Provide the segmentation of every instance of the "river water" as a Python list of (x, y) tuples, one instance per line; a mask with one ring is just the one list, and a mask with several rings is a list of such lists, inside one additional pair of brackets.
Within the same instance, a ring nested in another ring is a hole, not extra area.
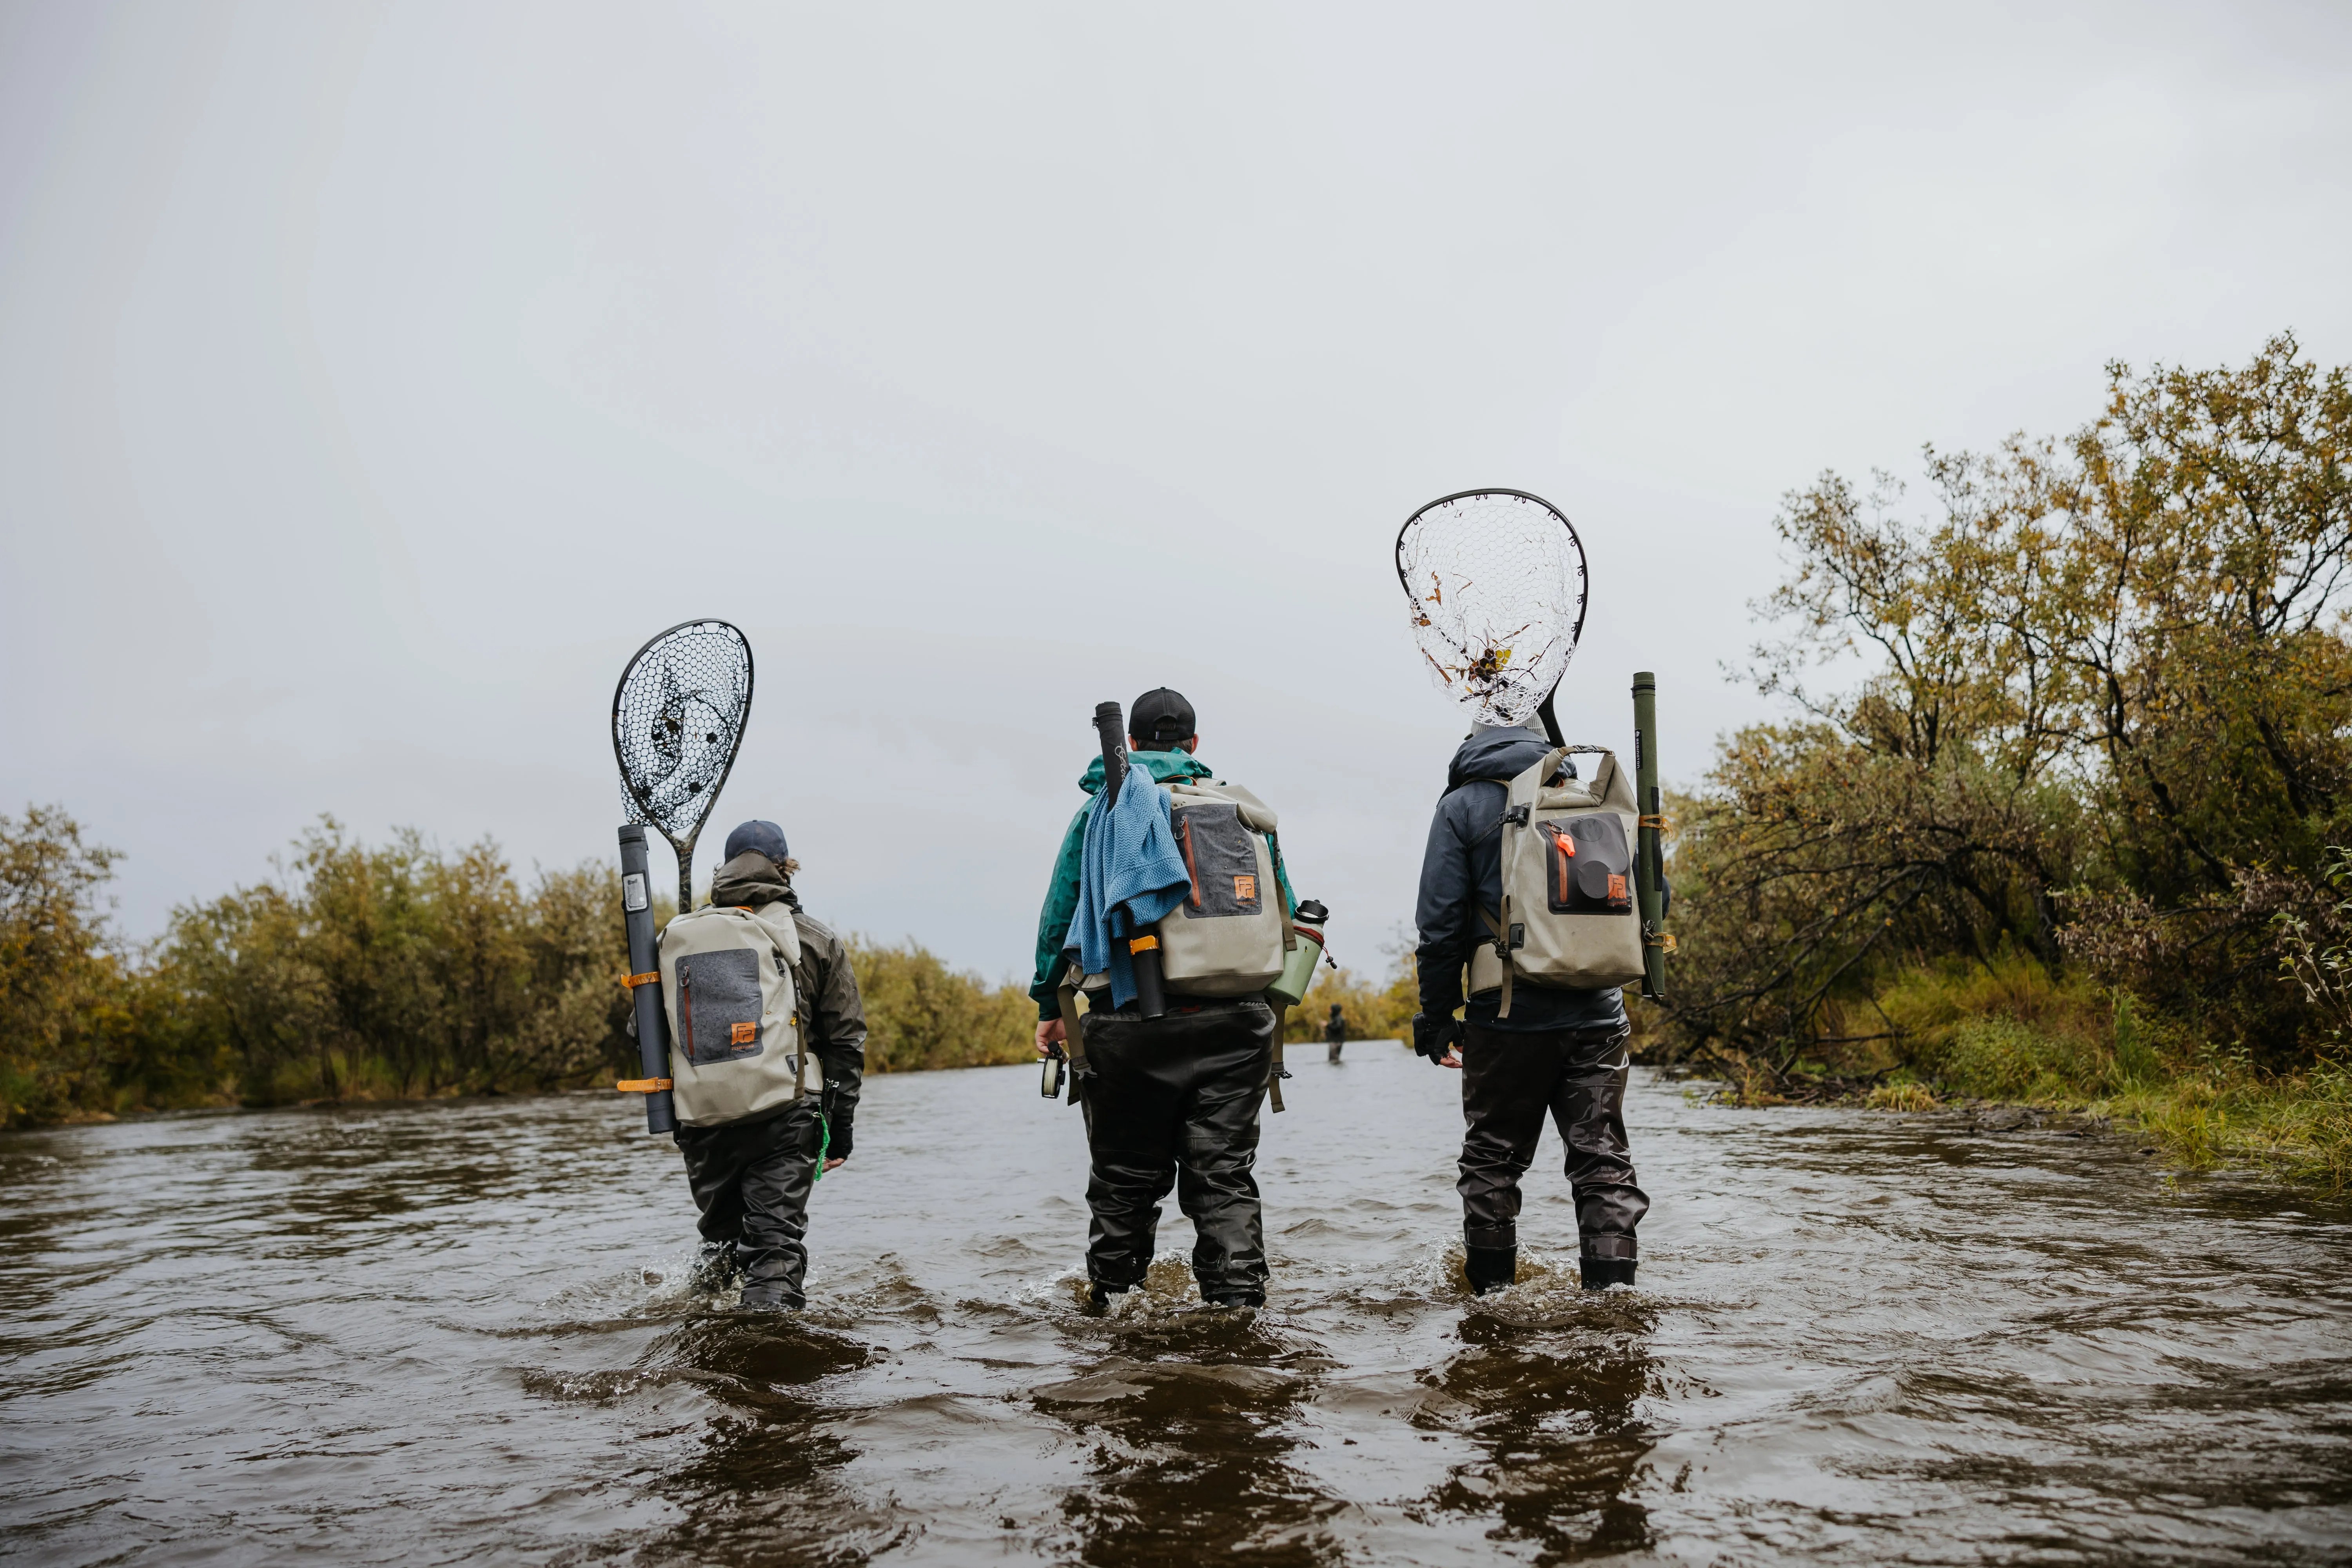
[(1942, 1117), (1719, 1107), (1643, 1076), (1627, 1111), (1652, 1211), (1639, 1290), (1573, 1289), (1574, 1226), (1551, 1134), (1529, 1183), (1522, 1283), (1483, 1302), (1463, 1290), (1452, 1173), (1459, 1083), (1384, 1042), (1301, 1063), (1260, 1158), (1276, 1290), (1262, 1313), (1202, 1310), (1179, 1263), (1190, 1229), (1171, 1209), (1150, 1291), (1102, 1318), (1079, 1310), (1084, 1143), (1074, 1110), (1037, 1100), (1030, 1068), (984, 1069), (872, 1079), (855, 1160), (817, 1189), (809, 1313), (752, 1319), (684, 1290), (692, 1214), (674, 1148), (643, 1134), (635, 1099), (601, 1095), (160, 1120), (0, 1138), (0, 1553), (32, 1563), (2308, 1563), (2352, 1561), (2352, 1215), (2246, 1182), (2173, 1180), (2126, 1142)]

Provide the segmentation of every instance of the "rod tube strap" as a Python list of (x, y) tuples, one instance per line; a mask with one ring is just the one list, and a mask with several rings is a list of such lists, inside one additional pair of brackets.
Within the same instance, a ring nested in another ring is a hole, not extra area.
[(625, 988), (632, 989), (643, 985), (657, 984), (660, 978), (658, 971), (633, 974), (623, 976), (620, 983)]
[(1284, 1037), (1289, 1007), (1277, 1004), (1273, 1009), (1275, 1025), (1266, 1087), (1271, 1111), (1279, 1114), (1285, 1110), (1280, 1080), (1289, 1076), (1284, 1066)]
[(652, 1093), (669, 1090), (673, 1088), (674, 1080), (669, 1077), (616, 1081), (615, 1089), (620, 1092)]

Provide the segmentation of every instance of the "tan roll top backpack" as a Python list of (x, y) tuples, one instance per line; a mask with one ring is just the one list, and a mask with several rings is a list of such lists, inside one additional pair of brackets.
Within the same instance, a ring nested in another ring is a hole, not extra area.
[(674, 918), (661, 934), (659, 966), (670, 1032), (674, 1103), (679, 1122), (688, 1127), (710, 1127), (740, 1121), (823, 1088), (822, 1069), (802, 1045), (793, 972), (802, 952), (791, 906), (779, 901), (757, 910), (715, 905)]
[[(1223, 781), (1191, 779), (1160, 785), (1171, 796), (1171, 826), (1187, 868), (1191, 886), (1179, 906), (1151, 928), (1160, 952), (1165, 989), (1177, 995), (1234, 997), (1258, 995), (1283, 974), (1290, 951), (1298, 942), (1277, 874), (1276, 814), (1249, 791)], [(1107, 1006), (1108, 975), (1083, 975), (1073, 963), (1060, 989), (1061, 1010), (1072, 1061), (1084, 1072), (1084, 1037), (1075, 995), (1083, 990)], [(1283, 1076), (1280, 1019), (1286, 1009), (1279, 1005), (1268, 1082), (1273, 1110), (1283, 1110), (1279, 1081)]]
[(1191, 887), (1182, 902), (1153, 928), (1160, 944), (1166, 989), (1181, 994), (1231, 996), (1255, 994), (1280, 977), (1295, 938), (1266, 836), (1277, 833), (1278, 817), (1249, 790), (1225, 782), (1194, 779), (1164, 784), (1171, 797), (1171, 825), (1190, 876)]
[[(1633, 782), (1606, 747), (1557, 747), (1509, 782), (1501, 827), (1501, 911), (1478, 910), (1487, 935), (1472, 952), (1467, 991), (1474, 995), (1501, 987), (1499, 1016), (1508, 1016), (1514, 978), (1552, 987), (1594, 989), (1619, 987), (1642, 980), (1643, 946), (1633, 879), (1639, 811)], [(1549, 788), (1543, 785), (1570, 752), (1597, 753), (1601, 760), (1590, 782), (1565, 778)]]
[[(1177, 908), (1155, 925), (1150, 934), (1159, 942), (1165, 988), (1172, 994), (1202, 996), (1247, 996), (1261, 992), (1281, 975), (1296, 938), (1276, 873), (1276, 855), (1265, 837), (1279, 832), (1276, 814), (1245, 788), (1223, 781), (1191, 779), (1160, 785), (1171, 796), (1171, 826), (1186, 865), (1192, 886)], [(1107, 975), (1079, 975), (1073, 964), (1069, 980), (1074, 988), (1092, 993), (1108, 985)]]

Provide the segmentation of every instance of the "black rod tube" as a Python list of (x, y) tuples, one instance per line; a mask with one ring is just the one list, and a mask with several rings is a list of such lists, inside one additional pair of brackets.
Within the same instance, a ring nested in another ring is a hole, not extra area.
[(1096, 710), (1093, 722), (1097, 731), (1105, 771), (1105, 803), (1107, 807), (1115, 807), (1118, 799), (1127, 766), (1125, 749), (1124, 725), (1121, 706), (1115, 701), (1099, 703)]
[(1636, 892), (1643, 940), (1643, 995), (1653, 1001), (1664, 1001), (1664, 955), (1663, 920), (1661, 832), (1656, 825), (1663, 819), (1657, 750), (1654, 672), (1636, 672), (1632, 689), (1635, 712), (1635, 765), (1638, 810), (1642, 824), (1637, 832)]
[[(1114, 701), (1097, 704), (1094, 718), (1105, 769), (1105, 810), (1116, 807), (1128, 769), (1123, 717), (1120, 705)], [(1157, 1019), (1166, 1014), (1162, 965), (1156, 937), (1144, 932), (1138, 940), (1150, 941), (1151, 946), (1137, 950), (1130, 941), (1129, 955), (1136, 983), (1139, 1012), (1143, 1018)], [(1115, 930), (1113, 940), (1129, 940)]]
[[(658, 973), (657, 945), (651, 908), (646, 828), (638, 824), (619, 828), (625, 927), (631, 975)], [(657, 980), (631, 987), (642, 1074), (648, 1080), (669, 1077), (668, 1035), (662, 987)], [(677, 1127), (672, 1091), (666, 1089), (646, 1094), (646, 1126), (649, 1133), (672, 1132)]]

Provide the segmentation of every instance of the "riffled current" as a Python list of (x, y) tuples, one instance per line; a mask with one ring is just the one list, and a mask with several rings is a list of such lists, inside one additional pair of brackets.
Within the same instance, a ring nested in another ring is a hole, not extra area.
[(1259, 1161), (1276, 1284), (1263, 1312), (1202, 1310), (1182, 1266), (1190, 1228), (1170, 1206), (1150, 1292), (1099, 1318), (1081, 1310), (1083, 1141), (1076, 1111), (1038, 1099), (1030, 1068), (872, 1079), (853, 1162), (817, 1188), (808, 1313), (753, 1318), (685, 1289), (693, 1215), (674, 1147), (643, 1133), (637, 1100), (611, 1094), (192, 1117), (0, 1138), (1, 1552), (31, 1563), (2318, 1563), (2352, 1559), (2352, 1216), (2252, 1183), (2172, 1178), (2125, 1141), (1937, 1116), (1727, 1108), (1643, 1077), (1627, 1110), (1651, 1212), (1639, 1289), (1589, 1296), (1573, 1288), (1575, 1224), (1549, 1132), (1521, 1227), (1535, 1277), (1482, 1301), (1462, 1286), (1452, 1162), (1459, 1137), (1458, 1081), (1384, 1042), (1301, 1063)]

